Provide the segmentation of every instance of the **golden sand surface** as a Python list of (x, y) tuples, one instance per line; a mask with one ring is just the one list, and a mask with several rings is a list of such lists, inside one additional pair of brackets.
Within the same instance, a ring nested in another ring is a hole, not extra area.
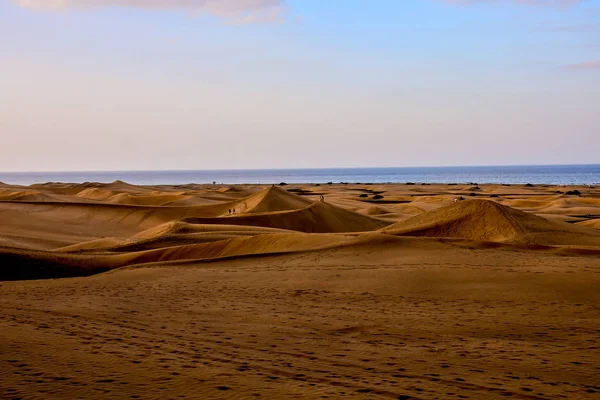
[(592, 399), (600, 397), (600, 188), (578, 186), (353, 184), (137, 186), (118, 181), (112, 183), (0, 185), (0, 398), (31, 399), (223, 399), (351, 398), (372, 399)]

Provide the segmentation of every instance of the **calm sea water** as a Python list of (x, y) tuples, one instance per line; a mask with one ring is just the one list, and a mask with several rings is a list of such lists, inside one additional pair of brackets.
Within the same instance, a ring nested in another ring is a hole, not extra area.
[(553, 184), (567, 185), (584, 184), (600, 184), (600, 164), (588, 165), (517, 166), (446, 167), (363, 168), (315, 169), (232, 170), (166, 171), (55, 172), (0, 172), (0, 182), (25, 185), (37, 183), (54, 182), (80, 183), (85, 182), (109, 182), (120, 180), (133, 184), (144, 185), (199, 183), (213, 183), (237, 184), (246, 183), (275, 184), (280, 182), (293, 183), (359, 182), (366, 183), (402, 183), (406, 182), (425, 183), (468, 183)]

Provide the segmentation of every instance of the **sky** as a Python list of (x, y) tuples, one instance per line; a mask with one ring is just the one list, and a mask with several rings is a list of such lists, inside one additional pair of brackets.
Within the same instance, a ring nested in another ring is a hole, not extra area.
[(566, 164), (600, 163), (600, 0), (17, 0), (0, 0), (0, 171), (61, 171), (368, 167)]

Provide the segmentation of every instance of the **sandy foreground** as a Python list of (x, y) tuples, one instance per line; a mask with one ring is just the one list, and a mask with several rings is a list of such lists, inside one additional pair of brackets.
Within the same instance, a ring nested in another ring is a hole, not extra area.
[(48, 184), (25, 187), (0, 184), (0, 398), (30, 399), (121, 398), (158, 399), (283, 398), (446, 399), (594, 399), (600, 397), (600, 188), (508, 185), (378, 185), (356, 184), (261, 186), (190, 185), (142, 187), (118, 181), (108, 184)]

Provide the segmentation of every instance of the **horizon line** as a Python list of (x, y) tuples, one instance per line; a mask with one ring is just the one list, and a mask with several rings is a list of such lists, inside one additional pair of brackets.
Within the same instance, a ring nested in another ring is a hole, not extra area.
[(546, 167), (569, 166), (600, 166), (600, 163), (583, 163), (579, 164), (507, 164), (485, 165), (454, 165), (404, 166), (372, 167), (334, 167), (272, 168), (246, 168), (224, 169), (129, 169), (107, 170), (33, 170), (25, 171), (21, 170), (9, 171), (0, 171), (0, 174), (6, 174), (15, 173), (19, 174), (40, 173), (105, 173), (136, 172), (207, 172), (212, 171), (216, 172), (235, 171), (288, 171), (293, 170), (297, 171), (304, 170), (337, 170), (360, 169), (364, 170), (375, 169), (406, 169), (429, 168), (466, 168), (489, 167)]

